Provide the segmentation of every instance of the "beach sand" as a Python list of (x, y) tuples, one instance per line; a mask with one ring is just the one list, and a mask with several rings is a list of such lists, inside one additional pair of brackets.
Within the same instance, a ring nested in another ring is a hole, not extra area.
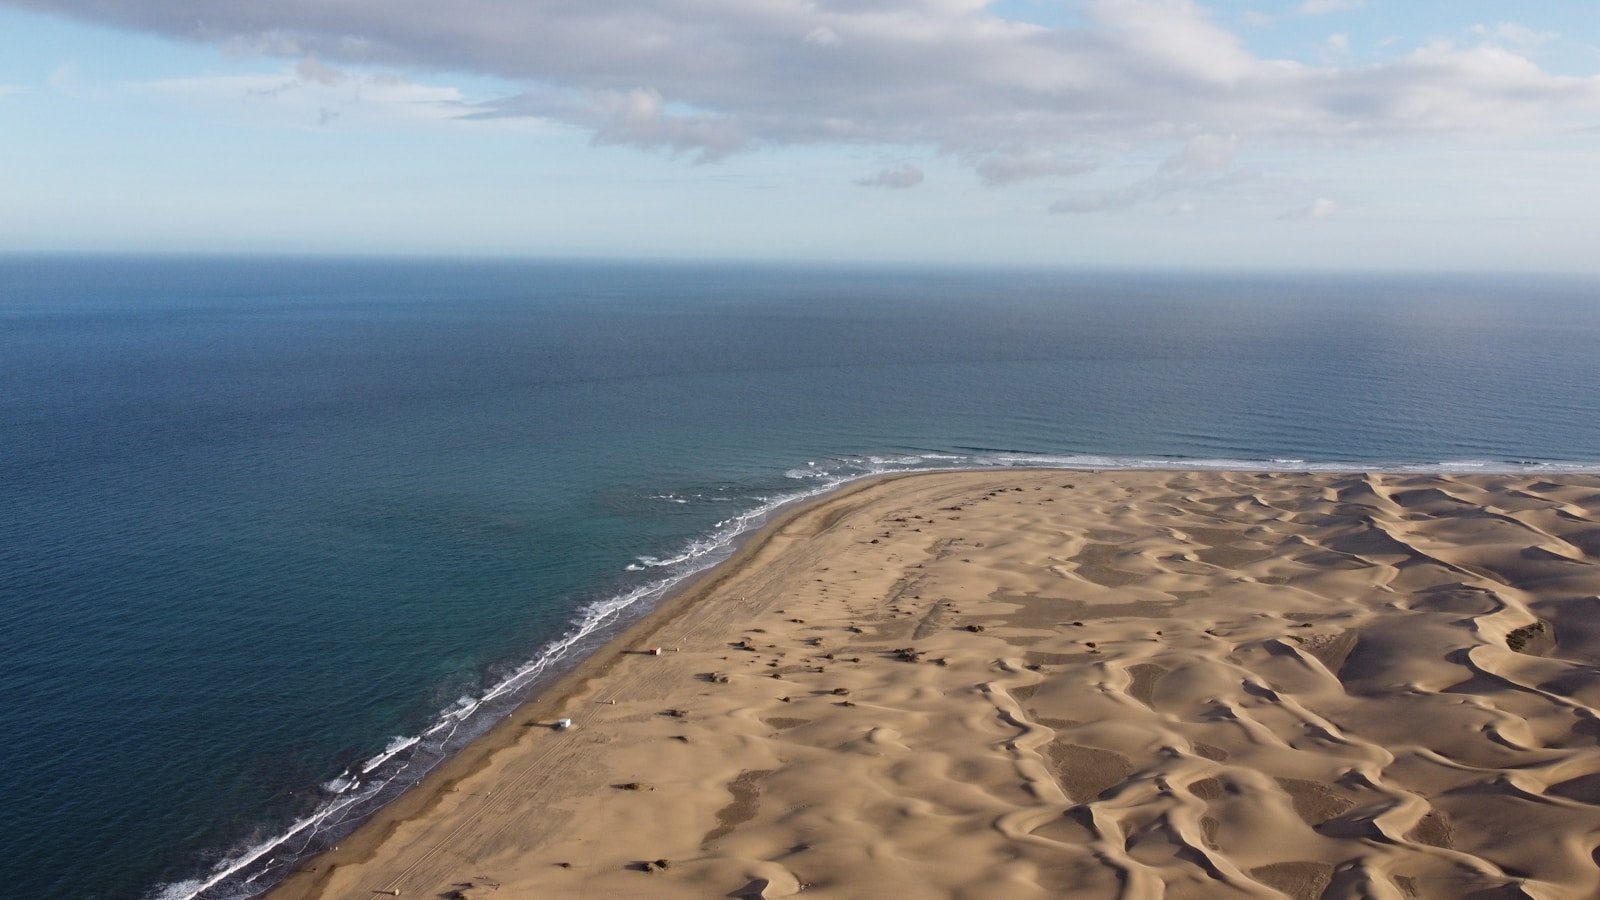
[(725, 564), (593, 658), (274, 891), (273, 898), (467, 897), (1164, 897), (1593, 897), (1600, 893), (1600, 477), (1165, 472), (988, 471), (907, 476), (855, 485), (776, 521)]

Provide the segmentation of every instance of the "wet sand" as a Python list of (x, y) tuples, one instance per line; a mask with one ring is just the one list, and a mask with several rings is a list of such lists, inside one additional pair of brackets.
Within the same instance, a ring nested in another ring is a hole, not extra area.
[(726, 563), (595, 656), (270, 895), (275, 898), (465, 897), (1132, 897), (1594, 897), (1600, 890), (1600, 565), (1600, 478), (1588, 476), (1464, 476), (1139, 472), (998, 471), (907, 476), (860, 484), (780, 518)]

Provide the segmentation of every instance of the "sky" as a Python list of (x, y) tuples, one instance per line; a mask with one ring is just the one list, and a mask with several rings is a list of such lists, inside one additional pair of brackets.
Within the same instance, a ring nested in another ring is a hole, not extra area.
[(1600, 271), (1600, 19), (1591, 0), (755, 0), (0, 0), (0, 252), (309, 253), (770, 260), (1116, 267)]

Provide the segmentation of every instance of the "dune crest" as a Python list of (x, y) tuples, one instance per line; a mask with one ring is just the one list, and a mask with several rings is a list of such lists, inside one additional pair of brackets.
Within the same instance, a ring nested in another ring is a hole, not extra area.
[[(595, 659), (332, 852), (283, 884), (273, 896), (365, 898), (393, 890), (405, 896), (826, 897), (1594, 897), (1600, 890), (1600, 564), (1600, 480), (1592, 477), (1004, 471), (915, 475), (862, 484), (787, 517), (719, 571)], [(571, 732), (539, 727), (571, 716)], [(621, 652), (652, 644), (661, 656)]]

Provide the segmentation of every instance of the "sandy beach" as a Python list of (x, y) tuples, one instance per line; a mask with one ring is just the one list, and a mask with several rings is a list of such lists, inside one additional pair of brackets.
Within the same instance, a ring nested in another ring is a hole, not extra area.
[(1600, 478), (1590, 476), (991, 471), (903, 476), (854, 485), (776, 520), (731, 559), (628, 632), (271, 893), (273, 899), (375, 897), (885, 897), (906, 898), (1157, 897), (1588, 898), (1600, 893), (1600, 565)]

